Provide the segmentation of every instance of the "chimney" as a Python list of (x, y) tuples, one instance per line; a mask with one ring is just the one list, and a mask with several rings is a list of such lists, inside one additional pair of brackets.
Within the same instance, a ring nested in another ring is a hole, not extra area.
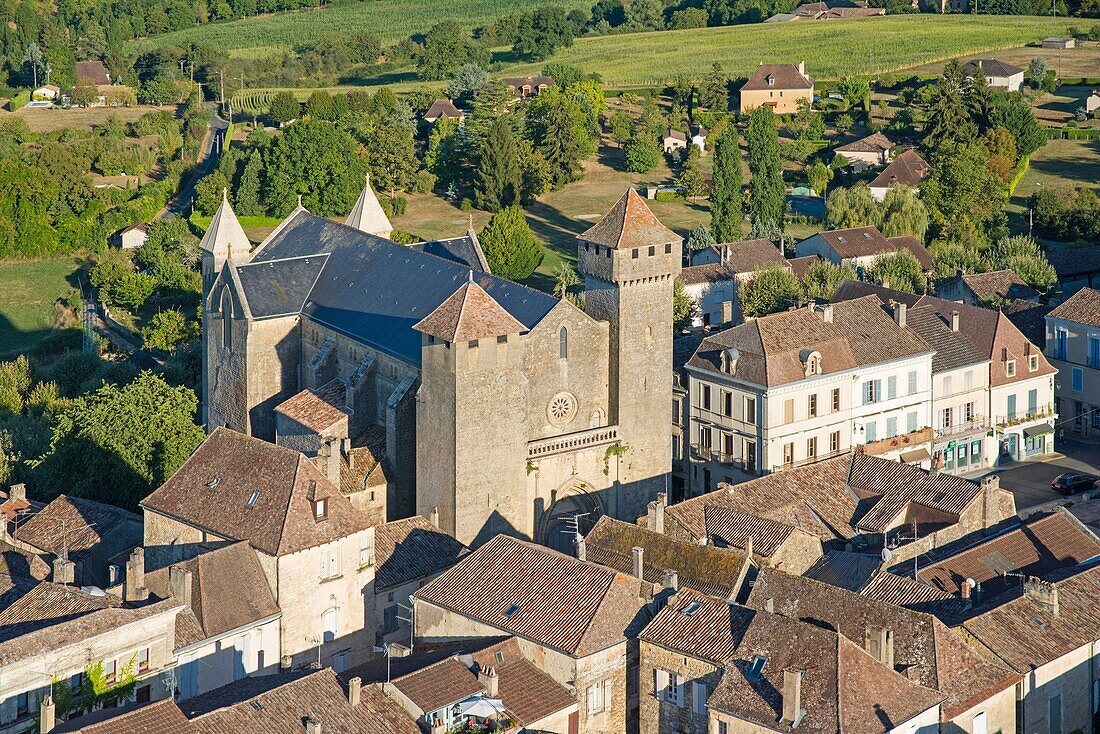
[(794, 728), (802, 719), (801, 699), (801, 682), (804, 671), (786, 669), (783, 675), (782, 704), (782, 721), (790, 724)]
[(432, 525), (437, 528), (440, 528), (439, 510), (438, 506), (433, 506), (430, 511), (429, 520)]
[(40, 734), (48, 734), (55, 728), (56, 716), (56, 709), (51, 693), (47, 693), (40, 702), (40, 711), (39, 730)]
[(322, 734), (322, 727), (320, 722), (311, 717), (307, 717), (304, 722), (306, 734)]
[(489, 698), (496, 698), (498, 694), (499, 677), (494, 667), (490, 666), (486, 666), (478, 672), (478, 683), (484, 687)]
[(983, 490), (987, 492), (991, 492), (999, 489), (999, 477), (995, 475), (986, 475), (982, 477), (980, 484)]
[(678, 572), (673, 569), (669, 569), (664, 572), (662, 584), (663, 588), (677, 593), (679, 587), (678, 580)]
[(22, 483), (10, 485), (9, 498), (12, 500), (26, 501), (26, 485)]
[(291, 670), (293, 664), (292, 660), (292, 656), (288, 655), (283, 655), (280, 659), (280, 667), (281, 671), (287, 671)]
[(804, 60), (800, 60), (798, 64), (798, 70), (800, 74), (805, 75), (805, 64)]
[(955, 277), (956, 279), (960, 279), (962, 278), (964, 274), (962, 269), (956, 269), (955, 273)]
[(647, 529), (657, 533), (664, 534), (664, 508), (663, 495), (659, 495), (658, 499), (649, 503), (647, 509)]
[(641, 547), (632, 547), (633, 567), (633, 573), (636, 578), (644, 581), (644, 549)]
[(753, 553), (753, 540), (750, 534), (747, 538), (745, 546), (745, 550), (746, 558), (751, 561)]
[(834, 312), (833, 309), (833, 304), (827, 303), (814, 307), (814, 309), (823, 323), (833, 323)]
[(966, 578), (960, 585), (960, 597), (963, 602), (965, 607), (969, 609), (971, 605), (971, 585), (970, 587), (971, 578)]
[(362, 682), (360, 677), (353, 677), (348, 682), (348, 697), (349, 705), (353, 708), (357, 707), (360, 703)]
[(578, 534), (575, 542), (576, 558), (581, 561), (586, 561), (586, 542), (584, 537)]
[(190, 609), (192, 598), (192, 572), (180, 566), (171, 566), (169, 569), (169, 584), (172, 597), (186, 607)]
[(906, 317), (907, 307), (905, 303), (901, 302), (895, 302), (893, 305), (893, 314), (895, 322), (898, 326), (904, 328), (906, 325)]
[(893, 669), (894, 665), (893, 642), (892, 630), (869, 625), (866, 629), (866, 643), (865, 648), (868, 653), (889, 669)]
[(67, 551), (62, 551), (53, 561), (53, 568), (52, 579), (53, 583), (58, 584), (71, 585), (75, 583), (75, 563), (67, 557)]
[(765, 600), (764, 608), (766, 612), (770, 613), (774, 613), (775, 610), (774, 599), (773, 597), (767, 597)]
[(722, 301), (721, 306), (721, 315), (722, 323), (725, 324), (732, 321), (732, 301)]
[(124, 589), (124, 601), (129, 602), (143, 601), (148, 599), (149, 592), (144, 583), (145, 566), (144, 555), (144, 547), (135, 547), (126, 565), (126, 573)]
[(1045, 581), (1036, 577), (1028, 577), (1024, 582), (1024, 591), (1026, 596), (1053, 616), (1058, 616), (1059, 611), (1058, 588), (1054, 583)]
[(950, 315), (950, 327), (953, 332), (958, 332), (959, 328), (959, 319), (960, 315), (958, 310), (953, 310)]

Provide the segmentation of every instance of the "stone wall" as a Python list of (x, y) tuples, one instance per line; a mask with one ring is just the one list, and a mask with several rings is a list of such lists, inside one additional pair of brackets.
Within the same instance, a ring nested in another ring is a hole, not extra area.
[(247, 398), (249, 414), (249, 434), (270, 441), (275, 440), (275, 406), (299, 392), (301, 357), (301, 341), (298, 316), (289, 316), (250, 322), (248, 332), (246, 349), (247, 387)]
[[(721, 678), (721, 668), (709, 662), (671, 651), (641, 639), (640, 644), (639, 677), (639, 734), (707, 734), (708, 726), (706, 701), (700, 706), (694, 699), (700, 685), (705, 687), (706, 696), (713, 692)], [(683, 678), (683, 707), (659, 698), (656, 686), (656, 669), (677, 674)]]

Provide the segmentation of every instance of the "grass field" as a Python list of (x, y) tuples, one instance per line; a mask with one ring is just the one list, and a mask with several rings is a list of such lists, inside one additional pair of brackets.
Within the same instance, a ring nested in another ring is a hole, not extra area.
[(55, 301), (60, 297), (66, 296), (75, 285), (75, 274), (79, 267), (79, 261), (70, 255), (51, 259), (0, 261), (0, 347), (0, 358), (8, 358), (30, 350), (49, 336), (56, 324)]
[[(546, 3), (541, 0), (340, 0), (325, 7), (198, 26), (138, 41), (132, 45), (139, 52), (158, 47), (201, 42), (229, 52), (233, 56), (254, 58), (265, 53), (288, 50), (317, 39), (327, 33), (371, 33), (386, 43), (396, 42), (415, 34), (424, 33), (436, 23), (445, 20), (456, 21), (471, 28), (487, 23), (507, 13), (538, 7)], [(563, 0), (557, 4), (570, 9), (575, 7), (589, 10), (592, 0)]]
[(48, 132), (65, 127), (89, 130), (93, 127), (102, 124), (112, 116), (125, 123), (135, 121), (148, 112), (159, 110), (175, 111), (176, 107), (167, 105), (159, 107), (144, 105), (137, 105), (130, 107), (109, 108), (105, 107), (75, 108), (66, 109), (58, 108), (22, 108), (15, 112), (0, 111), (0, 119), (10, 116), (17, 116), (26, 120), (32, 131), (39, 132)]
[(1100, 194), (1100, 141), (1052, 140), (1032, 155), (1029, 169), (1018, 186), (1009, 204), (1008, 211), (1015, 228), (1023, 230), (1027, 225), (1027, 201), (1031, 195), (1045, 187), (1058, 186), (1089, 186)]
[[(1087, 77), (1100, 75), (1100, 47), (1082, 47), (1070, 49), (1059, 49), (1036, 47), (1007, 48), (997, 53), (997, 59), (1025, 69), (1033, 58), (1043, 58), (1049, 68), (1057, 71), (1060, 77)], [(939, 74), (943, 67), (943, 62), (936, 62), (915, 67), (912, 71), (919, 74)], [(977, 54), (966, 54), (963, 59), (977, 58)]]

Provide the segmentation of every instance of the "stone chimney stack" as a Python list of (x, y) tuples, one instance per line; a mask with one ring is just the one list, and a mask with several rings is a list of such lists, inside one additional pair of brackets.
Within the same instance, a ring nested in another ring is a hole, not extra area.
[(284, 672), (291, 670), (293, 665), (293, 661), (292, 656), (288, 655), (282, 655), (280, 659), (280, 670)]
[(648, 530), (655, 532), (664, 534), (664, 511), (667, 504), (667, 496), (664, 492), (658, 493), (656, 499), (648, 504), (647, 521)]
[(144, 578), (145, 570), (144, 547), (135, 547), (126, 565), (126, 570), (124, 592), (124, 602), (136, 602), (148, 599), (149, 592), (145, 585)]
[(62, 551), (53, 561), (53, 565), (52, 582), (58, 584), (71, 585), (75, 583), (75, 563), (67, 557), (67, 551)]
[(823, 323), (832, 323), (834, 318), (834, 311), (833, 304), (829, 303), (825, 303), (817, 306), (812, 306), (815, 312)]
[(360, 703), (362, 682), (360, 677), (353, 677), (348, 682), (348, 697), (349, 705), (353, 708), (357, 707)]
[(897, 325), (902, 328), (906, 327), (907, 305), (902, 302), (894, 302), (892, 306), (894, 320)]
[(307, 717), (304, 722), (305, 734), (322, 734), (322, 726), (320, 722), (311, 717)]
[(180, 566), (171, 566), (169, 569), (169, 584), (172, 597), (189, 609), (190, 608), (192, 599), (192, 581), (193, 577), (192, 572)]
[(644, 581), (644, 549), (641, 547), (632, 547), (633, 569), (633, 573), (636, 578)]
[(497, 698), (499, 689), (499, 677), (494, 667), (490, 666), (485, 666), (478, 674), (478, 682), (485, 688), (487, 695), (491, 698)]
[(959, 328), (959, 324), (960, 314), (958, 310), (953, 310), (950, 315), (950, 327), (953, 332), (958, 332)]
[(26, 501), (27, 498), (26, 493), (26, 485), (22, 483), (11, 485), (9, 493), (9, 499), (13, 500)]
[(804, 60), (800, 60), (798, 63), (798, 70), (800, 74), (805, 75), (805, 64)]
[(1055, 584), (1036, 577), (1028, 577), (1024, 582), (1024, 591), (1027, 597), (1053, 616), (1058, 616), (1059, 610), (1058, 588)]
[(54, 730), (56, 722), (56, 709), (51, 693), (47, 693), (41, 701), (40, 706), (39, 729), (40, 734), (48, 734)]
[(782, 703), (782, 721), (788, 723), (793, 727), (800, 721), (802, 716), (801, 701), (801, 684), (803, 671), (786, 669), (783, 674)]
[(673, 592), (677, 592), (679, 587), (678, 580), (678, 572), (674, 569), (669, 569), (664, 572), (662, 585), (664, 589), (669, 590)]
[(869, 625), (866, 629), (866, 641), (865, 648), (869, 654), (874, 657), (887, 668), (893, 669), (894, 665), (893, 636), (892, 631), (888, 629)]
[(576, 558), (581, 561), (586, 561), (586, 542), (584, 537), (578, 534), (575, 541)]

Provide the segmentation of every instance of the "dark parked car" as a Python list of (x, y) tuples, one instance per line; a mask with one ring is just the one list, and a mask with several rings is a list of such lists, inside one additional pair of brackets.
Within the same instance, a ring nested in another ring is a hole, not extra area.
[(1063, 494), (1067, 495), (1091, 489), (1097, 484), (1099, 478), (1094, 475), (1081, 473), (1063, 473), (1054, 479), (1051, 484), (1052, 489)]

